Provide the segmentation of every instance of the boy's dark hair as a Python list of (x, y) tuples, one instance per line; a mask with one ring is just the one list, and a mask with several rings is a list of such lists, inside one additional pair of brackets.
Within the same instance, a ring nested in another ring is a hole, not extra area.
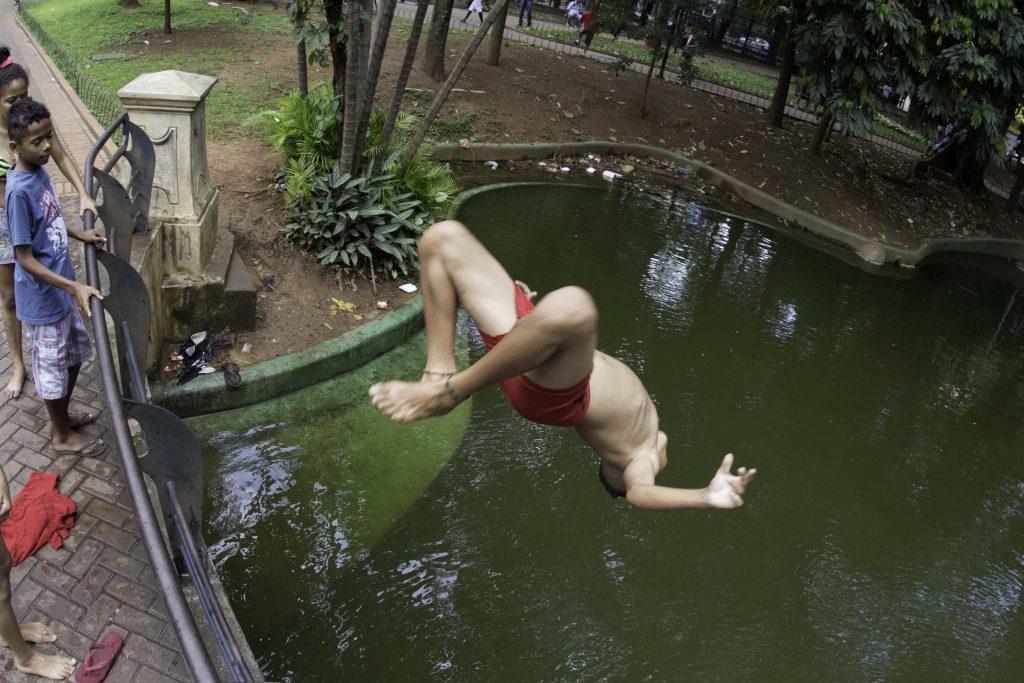
[[(28, 85), (29, 79), (27, 73), (19, 64), (13, 62), (0, 70), (0, 95), (2, 95), (4, 89), (11, 83), (22, 78)], [(4, 46), (0, 46), (0, 63), (4, 62), (11, 56), (10, 49)]]
[(30, 98), (24, 98), (14, 103), (11, 107), (8, 119), (8, 129), (9, 137), (12, 141), (20, 142), (27, 133), (30, 125), (52, 117), (45, 105)]

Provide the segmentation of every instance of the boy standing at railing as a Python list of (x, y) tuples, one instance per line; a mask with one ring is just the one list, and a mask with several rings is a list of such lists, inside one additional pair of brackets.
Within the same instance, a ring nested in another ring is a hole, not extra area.
[(16, 254), (15, 295), (18, 319), (24, 324), (33, 342), (32, 365), (37, 394), (44, 401), (51, 424), (53, 455), (99, 456), (107, 447), (99, 438), (90, 439), (74, 430), (94, 419), (90, 414), (70, 416), (69, 405), (81, 365), (92, 356), (91, 342), (75, 305), (76, 301), (89, 314), (90, 296), (102, 297), (96, 288), (76, 282), (68, 247), (68, 234), (83, 242), (103, 245), (105, 238), (100, 230), (83, 231), (66, 228), (56, 191), (49, 175), (43, 167), (50, 159), (54, 133), (49, 111), (42, 103), (26, 98), (13, 103), (10, 110), (8, 126), (11, 148), (18, 161), (7, 177), (6, 202), (9, 228)]

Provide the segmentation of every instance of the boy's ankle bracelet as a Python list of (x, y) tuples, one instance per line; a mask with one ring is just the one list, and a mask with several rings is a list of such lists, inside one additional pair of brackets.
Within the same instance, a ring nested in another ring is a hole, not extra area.
[(466, 400), (467, 396), (462, 395), (451, 387), (450, 383), (451, 375), (448, 375), (444, 380), (443, 385), (450, 398), (457, 403), (460, 403)]
[(432, 376), (445, 378), (449, 378), (455, 373), (451, 372), (443, 372), (427, 370), (423, 370), (422, 375)]

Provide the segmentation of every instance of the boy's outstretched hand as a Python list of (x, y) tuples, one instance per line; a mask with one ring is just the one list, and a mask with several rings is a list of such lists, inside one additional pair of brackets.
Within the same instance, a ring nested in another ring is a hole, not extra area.
[(730, 472), (733, 464), (733, 454), (729, 453), (724, 458), (718, 470), (707, 488), (707, 497), (709, 505), (714, 508), (727, 509), (736, 508), (743, 505), (742, 497), (748, 484), (756, 474), (757, 470), (740, 467), (735, 475)]

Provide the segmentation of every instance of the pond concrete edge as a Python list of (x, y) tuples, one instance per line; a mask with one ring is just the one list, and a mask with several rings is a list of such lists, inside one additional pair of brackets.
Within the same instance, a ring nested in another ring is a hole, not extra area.
[(442, 144), (434, 146), (431, 158), (436, 161), (455, 161), (474, 162), (543, 159), (586, 154), (604, 154), (645, 156), (676, 163), (718, 189), (731, 193), (760, 210), (776, 215), (792, 228), (802, 229), (824, 239), (847, 247), (867, 263), (876, 266), (890, 265), (913, 268), (933, 256), (944, 253), (970, 254), (1004, 258), (1024, 262), (1024, 241), (990, 238), (937, 239), (929, 241), (915, 249), (902, 248), (871, 239), (792, 205), (747, 184), (706, 163), (679, 154), (666, 149), (648, 145), (607, 141), (530, 144), (472, 144), (466, 147), (455, 144)]
[(241, 368), (242, 385), (234, 391), (227, 390), (222, 373), (202, 375), (184, 385), (151, 385), (152, 401), (183, 418), (242, 408), (285, 395), (352, 370), (399, 346), (423, 328), (422, 300), (418, 295), (389, 313), (337, 337), (302, 350)]
[[(241, 408), (273, 399), (349, 371), (399, 346), (423, 328), (422, 298), (418, 295), (390, 313), (335, 338), (296, 352), (241, 368), (243, 383), (237, 390), (227, 391), (222, 374), (202, 375), (184, 385), (151, 384), (152, 401), (184, 418)], [(467, 147), (451, 144), (434, 145), (431, 158), (436, 161), (466, 161), (473, 162), (556, 158), (563, 155), (602, 154), (645, 156), (675, 162), (721, 190), (730, 192), (755, 207), (780, 217), (790, 225), (851, 249), (864, 261), (873, 265), (895, 264), (904, 267), (915, 267), (929, 257), (942, 253), (962, 253), (993, 256), (1024, 262), (1024, 242), (992, 238), (933, 240), (912, 251), (878, 242), (809, 213), (746, 184), (703, 162), (655, 146), (607, 141), (570, 143), (528, 144), (478, 144)], [(448, 216), (454, 216), (460, 204), (477, 192), (508, 184), (500, 181), (460, 193)]]

